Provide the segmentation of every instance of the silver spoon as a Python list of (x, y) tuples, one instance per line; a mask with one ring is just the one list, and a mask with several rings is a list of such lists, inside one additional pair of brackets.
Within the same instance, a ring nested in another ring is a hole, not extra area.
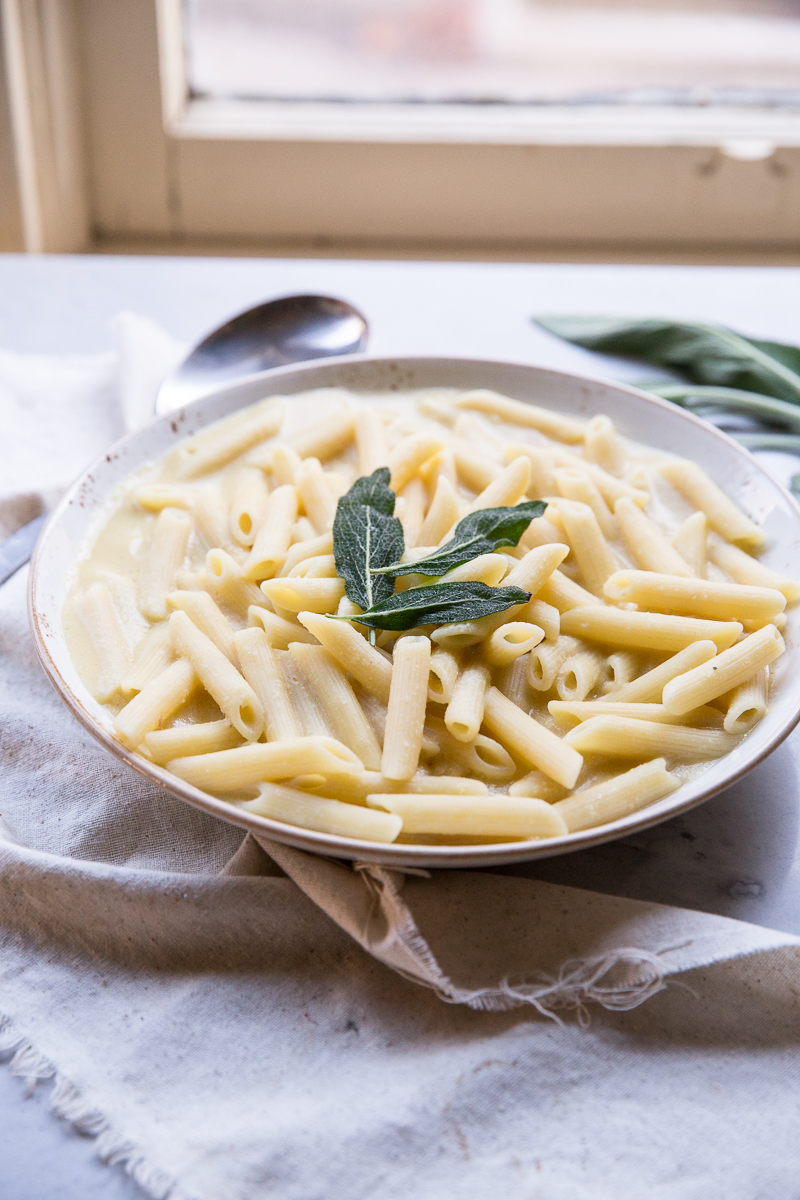
[[(244, 376), (289, 363), (360, 352), (366, 348), (369, 330), (367, 321), (359, 311), (343, 300), (319, 295), (297, 295), (263, 303), (237, 315), (205, 337), (190, 353), (181, 365), (164, 380), (156, 397), (155, 412), (160, 415)], [(0, 586), (30, 559), (46, 515), (42, 514), (0, 543)]]

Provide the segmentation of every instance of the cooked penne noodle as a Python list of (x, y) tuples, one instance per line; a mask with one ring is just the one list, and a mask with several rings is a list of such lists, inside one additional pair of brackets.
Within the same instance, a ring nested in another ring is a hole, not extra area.
[(367, 796), (368, 808), (386, 810), (402, 818), (403, 834), (431, 834), (528, 839), (563, 836), (567, 831), (565, 823), (552, 806), (540, 799), (506, 796), (495, 797), (490, 805), (481, 797), (445, 793), (420, 795), (392, 793), (379, 793)]
[(284, 443), (279, 443), (270, 449), (268, 460), (262, 464), (262, 468), (270, 472), (275, 482), (279, 486), (295, 485), (303, 460), (293, 447)]
[(607, 656), (601, 671), (601, 691), (607, 695), (615, 692), (636, 678), (640, 665), (640, 657), (629, 651), (617, 651)]
[(381, 771), (387, 778), (402, 781), (411, 778), (417, 770), (424, 728), (431, 654), (431, 643), (427, 637), (408, 636), (397, 640), (394, 649), (392, 675), (384, 740)]
[(265, 513), (269, 492), (263, 472), (256, 468), (248, 468), (243, 473), (237, 485), (231, 505), (229, 518), (231, 533), (234, 539), (242, 546), (249, 549), (252, 545)]
[(355, 435), (358, 457), (359, 476), (367, 476), (386, 463), (388, 452), (385, 424), (382, 416), (375, 408), (368, 406), (359, 410), (355, 417)]
[(613, 476), (621, 475), (624, 465), (624, 454), (618, 440), (613, 423), (610, 418), (604, 415), (596, 415), (587, 425), (584, 436), (584, 452), (586, 459), (598, 465)]
[(605, 595), (614, 602), (633, 602), (645, 609), (704, 617), (752, 622), (758, 628), (773, 621), (786, 607), (785, 597), (778, 590), (728, 583), (684, 578), (647, 571), (619, 571), (607, 581), (604, 588)]
[(508, 398), (488, 390), (481, 389), (463, 394), (454, 402), (457, 408), (482, 412), (508, 423), (535, 429), (556, 440), (568, 443), (582, 443), (586, 426), (583, 422), (528, 403)]
[(601, 700), (597, 701), (565, 701), (559, 700), (548, 703), (549, 712), (559, 726), (567, 730), (571, 729), (576, 725), (593, 717), (605, 715), (655, 721), (667, 724), (678, 724), (685, 723), (713, 728), (723, 728), (722, 715), (718, 709), (702, 706), (681, 716), (670, 713), (662, 703), (630, 703)]
[(98, 668), (93, 694), (99, 702), (107, 702), (118, 691), (123, 690), (123, 680), (127, 680), (133, 658), (130, 647), (125, 637), (121, 621), (108, 587), (104, 583), (96, 582), (75, 600), (75, 610), (89, 635)]
[(281, 578), (265, 580), (260, 588), (269, 601), (291, 613), (306, 611), (320, 613), (331, 613), (336, 611), (338, 603), (344, 595), (344, 582), (339, 578), (326, 578)]
[(474, 660), (467, 663), (457, 679), (452, 696), (444, 715), (445, 726), (453, 737), (462, 742), (471, 742), (477, 735), (483, 721), (485, 697), (491, 682), (491, 676), (488, 668), (482, 661)]
[(608, 505), (591, 477), (585, 472), (570, 468), (563, 468), (555, 473), (555, 481), (559, 494), (565, 498), (587, 505), (594, 513), (603, 536), (608, 539), (614, 539), (618, 534), (617, 523)]
[(316, 458), (321, 462), (325, 462), (341, 454), (353, 441), (355, 430), (355, 412), (346, 407), (339, 412), (313, 423), (311, 427), (286, 439), (286, 444), (298, 454), (301, 459)]
[(442, 577), (428, 579), (432, 583), (448, 583), (472, 580), (485, 583), (490, 586), (497, 586), (504, 578), (508, 572), (509, 566), (509, 560), (501, 553), (488, 553), (479, 556), (464, 564), (451, 570)]
[(461, 669), (458, 658), (451, 652), (445, 649), (437, 647), (432, 650), (429, 667), (428, 701), (442, 704), (446, 704), (450, 702)]
[(198, 490), (194, 497), (191, 508), (195, 528), (208, 549), (220, 548), (230, 551), (235, 549), (241, 551), (240, 547), (235, 543), (230, 534), (229, 509), (218, 489), (211, 483)]
[(712, 535), (708, 544), (709, 556), (713, 563), (732, 578), (737, 583), (776, 589), (782, 592), (790, 604), (800, 596), (800, 582), (789, 579), (772, 570), (741, 549)]
[(363, 765), (352, 751), (335, 739), (324, 737), (300, 737), (265, 743), (249, 743), (237, 748), (170, 760), (169, 770), (191, 785), (212, 792), (235, 792), (258, 783), (291, 778), (301, 773), (305, 774), (318, 772), (324, 775), (353, 774), (363, 771)]
[(453, 447), (454, 457), (458, 476), (465, 486), (478, 493), (485, 489), (491, 481), (499, 476), (502, 469), (499, 465), (486, 455), (481, 453), (475, 448), (466, 443), (461, 442)]
[(565, 661), (585, 648), (582, 642), (575, 638), (561, 635), (555, 643), (541, 643), (532, 650), (526, 664), (527, 682), (535, 691), (544, 692), (548, 691), (555, 685), (557, 674)]
[(707, 577), (707, 518), (703, 512), (697, 511), (686, 518), (671, 540), (674, 548), (696, 577), (703, 579)]
[(283, 418), (283, 405), (270, 398), (255, 405), (229, 422), (218, 422), (181, 445), (175, 454), (178, 477), (188, 479), (217, 470), (241, 455), (255, 445), (273, 436), (280, 428)]
[(617, 570), (617, 563), (604, 537), (594, 513), (588, 505), (566, 500), (559, 503), (558, 510), (565, 527), (566, 534), (578, 565), (581, 577), (588, 590), (600, 597), (605, 580)]
[(336, 508), (336, 499), (319, 460), (315, 458), (308, 458), (301, 463), (296, 480), (297, 493), (307, 516), (318, 533), (323, 533), (331, 528)]
[(494, 683), (503, 694), (520, 708), (528, 711), (532, 704), (532, 697), (530, 688), (526, 678), (526, 672), (528, 660), (528, 656), (522, 656), (512, 661), (507, 667), (501, 669), (495, 674)]
[(583, 763), (581, 755), (538, 722), (520, 710), (497, 689), (493, 687), (487, 692), (484, 719), (486, 725), (515, 755), (531, 765), (541, 770), (549, 777), (569, 788), (574, 787)]
[(174, 659), (167, 622), (152, 627), (135, 648), (134, 663), (121, 682), (120, 689), (123, 695), (128, 696), (135, 692), (141, 691), (144, 686), (168, 667)]
[(333, 554), (308, 557), (302, 560), (286, 574), (288, 578), (335, 578), (337, 574), (335, 560)]
[(143, 562), (139, 579), (138, 594), (139, 609), (145, 617), (153, 621), (164, 619), (167, 614), (167, 593), (173, 589), (177, 571), (182, 567), (186, 554), (187, 545), (192, 526), (192, 520), (184, 510), (165, 507), (159, 514), (154, 524), (151, 542)]
[(263, 629), (274, 649), (285, 651), (292, 641), (306, 641), (312, 644), (318, 643), (316, 637), (298, 623), (280, 616), (260, 605), (249, 607), (248, 612), (248, 621), (250, 626), (256, 626)]
[(191, 509), (195, 494), (188, 488), (170, 484), (153, 483), (139, 486), (134, 490), (135, 501), (144, 508), (150, 511), (158, 512), (167, 507)]
[(439, 545), (460, 517), (461, 513), (459, 501), (453, 485), (448, 476), (442, 473), (438, 477), (434, 495), (417, 536), (417, 545)]
[(530, 465), (531, 474), (528, 489), (528, 494), (540, 498), (556, 494), (558, 490), (555, 477), (556, 464), (552, 452), (548, 450), (530, 446), (513, 443), (505, 447), (505, 457), (511, 462), (522, 457), (526, 458)]
[(199, 681), (190, 663), (180, 659), (169, 666), (160, 674), (146, 683), (138, 693), (120, 711), (114, 721), (114, 730), (125, 746), (134, 749), (139, 746), (147, 733), (157, 729), (160, 723), (173, 715), (189, 698)]
[(584, 649), (570, 656), (561, 664), (556, 675), (555, 687), (560, 700), (573, 700), (582, 701), (598, 684), (604, 663), (604, 657), (597, 652), (589, 649)]
[(300, 670), (291, 653), (284, 651), (275, 651), (284, 682), (292, 701), (292, 706), (303, 735), (307, 737), (316, 736), (327, 737), (333, 735), (333, 729), (329, 722), (319, 699), (314, 693), (305, 676)]
[(524, 498), (530, 484), (531, 474), (531, 465), (526, 457), (518, 457), (506, 466), (495, 479), (490, 482), (470, 504), (467, 511), (472, 512), (484, 509), (515, 505)]
[(539, 627), (527, 622), (518, 621), (516, 622), (507, 622), (494, 631), (482, 645), (482, 650), (487, 662), (494, 667), (506, 666), (529, 651), (544, 639), (544, 631)]
[(681, 780), (666, 770), (666, 764), (664, 758), (657, 758), (604, 782), (586, 788), (555, 804), (554, 808), (563, 819), (570, 833), (617, 821), (669, 795), (680, 786)]
[(184, 611), (193, 622), (222, 652), (236, 667), (237, 661), (234, 640), (234, 631), (227, 620), (208, 592), (190, 591), (175, 591), (166, 596), (170, 609)]
[(341, 666), (368, 691), (384, 704), (388, 704), (392, 674), (392, 661), (379, 650), (370, 645), (349, 622), (331, 620), (326, 616), (302, 610), (297, 616), (300, 622)]
[(692, 577), (692, 570), (658, 528), (634, 501), (624, 497), (615, 502), (614, 512), (629, 550), (637, 565), (645, 571), (656, 571), (684, 577)]
[(281, 568), (291, 543), (292, 529), (298, 514), (298, 491), (294, 485), (281, 485), (269, 496), (261, 525), (250, 554), (243, 567), (243, 575), (247, 580), (260, 581), (273, 577)]
[(190, 663), (205, 688), (231, 723), (246, 740), (256, 740), (264, 729), (264, 713), (256, 694), (240, 673), (210, 639), (196, 627), (184, 612), (174, 611), (169, 619), (170, 635), (175, 653)]
[(661, 466), (661, 473), (684, 497), (694, 507), (704, 512), (712, 529), (728, 541), (754, 547), (761, 545), (765, 539), (764, 532), (741, 511), (710, 478), (698, 464), (687, 460), (676, 460)]
[(765, 665), (754, 676), (734, 689), (731, 695), (723, 725), (727, 732), (740, 735), (749, 731), (766, 715), (768, 695), (768, 669)]
[(555, 570), (550, 577), (539, 590), (537, 598), (553, 606), (562, 614), (572, 608), (588, 605), (602, 605), (602, 601), (570, 579), (559, 570)]
[(534, 769), (515, 782), (509, 785), (508, 794), (514, 796), (536, 797), (552, 804), (564, 798), (568, 789), (549, 778), (541, 771)]
[(714, 657), (717, 651), (715, 643), (709, 640), (700, 640), (690, 644), (658, 666), (600, 698), (602, 702), (660, 702), (664, 686), (673, 678)]
[(402, 493), (402, 499), (404, 503), (404, 510), (401, 522), (407, 547), (417, 546), (425, 515), (427, 496), (424, 481), (418, 476), (414, 476), (405, 486)]
[(587, 606), (571, 609), (562, 614), (561, 626), (564, 633), (594, 641), (648, 650), (678, 651), (698, 640), (712, 640), (720, 650), (728, 648), (742, 633), (741, 623), (698, 619), (689, 617), (609, 608)]
[(556, 641), (560, 634), (560, 612), (556, 607), (541, 599), (533, 599), (519, 612), (519, 618), (542, 629), (545, 641), (552, 642)]
[(273, 784), (263, 784), (257, 799), (239, 804), (239, 809), (292, 826), (297, 826), (325, 834), (370, 842), (389, 843), (394, 842), (402, 828), (402, 819), (395, 815), (329, 799), (306, 795), (299, 791)]
[(313, 529), (309, 537), (292, 545), (287, 552), (282, 566), (277, 574), (281, 577), (288, 577), (299, 564), (307, 559), (322, 556), (332, 555), (333, 550), (332, 535), (329, 531), (317, 536)]
[(222, 549), (208, 550), (206, 557), (206, 577), (209, 585), (221, 602), (243, 619), (247, 617), (251, 606), (264, 604), (263, 596), (257, 586), (249, 581), (243, 574), (242, 570), (233, 558)]
[(289, 654), (324, 711), (327, 721), (335, 736), (356, 754), (368, 770), (381, 770), (381, 748), (372, 727), (366, 717), (352, 688), (340, 666), (323, 646), (313, 646), (302, 643), (292, 643), (289, 648)]
[(399, 494), (426, 460), (444, 448), (444, 443), (440, 438), (427, 433), (410, 434), (389, 452), (387, 463), (391, 472), (390, 487)]
[(236, 656), (244, 677), (257, 696), (264, 712), (266, 739), (271, 742), (286, 738), (302, 737), (303, 730), (298, 719), (275, 652), (265, 632), (256, 626), (237, 632), (234, 639)]
[(652, 755), (661, 756), (681, 762), (696, 762), (718, 758), (735, 748), (739, 740), (721, 730), (708, 730), (633, 718), (610, 716), (596, 716), (582, 723), (565, 735), (564, 742), (583, 755), (592, 753), (614, 758), (648, 758)]
[(487, 780), (490, 784), (501, 785), (513, 778), (517, 769), (514, 760), (505, 748), (496, 740), (480, 732), (471, 742), (460, 742), (451, 736), (442, 723), (441, 730), (437, 728), (431, 731), (439, 743), (442, 758)]
[(755, 674), (778, 658), (785, 648), (783, 638), (774, 625), (768, 625), (718, 654), (714, 659), (672, 679), (663, 689), (663, 703), (671, 713), (682, 714), (722, 695), (751, 679)]
[(194, 724), (182, 724), (147, 733), (144, 738), (144, 744), (152, 759), (158, 765), (164, 766), (173, 759), (206, 754), (233, 748), (243, 743), (241, 736), (226, 719), (213, 722)]

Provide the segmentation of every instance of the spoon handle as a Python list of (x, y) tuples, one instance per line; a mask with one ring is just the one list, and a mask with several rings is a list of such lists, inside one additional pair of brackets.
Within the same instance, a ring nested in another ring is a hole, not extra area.
[(40, 531), (48, 515), (46, 513), (37, 517), (13, 533), (0, 544), (0, 586), (13, 576), (17, 571), (30, 560)]

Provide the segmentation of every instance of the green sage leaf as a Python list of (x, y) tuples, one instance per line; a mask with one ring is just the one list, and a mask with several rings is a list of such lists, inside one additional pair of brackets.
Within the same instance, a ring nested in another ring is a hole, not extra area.
[(800, 405), (800, 349), (789, 345), (746, 338), (724, 327), (656, 319), (639, 320), (599, 317), (535, 317), (536, 323), (549, 332), (584, 348), (635, 359), (683, 372), (689, 379), (699, 383), (732, 387), (773, 397)]
[(544, 513), (546, 506), (543, 501), (527, 501), (517, 505), (479, 510), (466, 516), (456, 525), (452, 539), (430, 556), (408, 563), (395, 563), (382, 569), (380, 573), (397, 577), (414, 574), (438, 577), (467, 562), (504, 546), (516, 546), (531, 521)]
[(332, 619), (350, 619), (374, 629), (404, 631), (420, 625), (436, 625), (473, 620), (527, 602), (532, 594), (517, 587), (491, 587), (481, 582), (470, 581), (428, 585), (395, 593), (354, 618), (336, 617)]
[(394, 591), (394, 580), (371, 573), (394, 561), (404, 553), (405, 546), (402, 526), (398, 518), (393, 517), (396, 495), (388, 486), (390, 475), (389, 468), (379, 468), (371, 476), (359, 478), (348, 492), (339, 499), (333, 526), (333, 549), (337, 573), (344, 581), (346, 596), (364, 610), (381, 603)]

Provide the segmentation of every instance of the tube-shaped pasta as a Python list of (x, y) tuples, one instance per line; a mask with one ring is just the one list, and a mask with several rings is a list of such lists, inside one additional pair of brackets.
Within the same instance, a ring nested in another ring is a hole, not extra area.
[(778, 658), (785, 648), (783, 638), (774, 625), (767, 625), (719, 654), (714, 658), (671, 680), (663, 689), (663, 703), (671, 713), (681, 714), (708, 702), (741, 685)]
[(265, 603), (258, 587), (243, 576), (242, 570), (232, 557), (221, 549), (208, 550), (206, 557), (206, 577), (209, 585), (223, 604), (242, 618), (246, 617), (251, 606)]
[(637, 565), (643, 570), (661, 572), (684, 577), (693, 577), (692, 571), (665, 536), (633, 500), (622, 496), (614, 505), (614, 513), (618, 521), (628, 548)]
[(135, 648), (135, 656), (133, 665), (123, 679), (120, 688), (123, 695), (130, 695), (141, 690), (152, 679), (166, 669), (174, 659), (167, 622), (151, 627)]
[(592, 753), (614, 758), (648, 758), (652, 755), (662, 755), (680, 762), (693, 762), (716, 759), (736, 748), (737, 739), (721, 730), (709, 730), (625, 717), (607, 716), (596, 716), (582, 723), (565, 735), (564, 741), (582, 754)]
[(564, 499), (557, 508), (563, 521), (568, 539), (578, 565), (582, 579), (588, 590), (597, 595), (601, 595), (604, 582), (617, 570), (617, 564), (605, 539), (595, 514), (589, 506)]
[(273, 784), (265, 784), (260, 789), (260, 795), (257, 799), (239, 804), (240, 809), (272, 820), (326, 834), (370, 842), (389, 843), (394, 842), (403, 827), (400, 816), (330, 799), (306, 795), (299, 791)]
[(769, 676), (767, 667), (763, 667), (754, 676), (734, 689), (731, 695), (723, 725), (726, 731), (733, 734), (742, 734), (747, 732), (765, 716), (767, 709)]
[(694, 507), (704, 512), (712, 529), (728, 541), (754, 547), (761, 545), (765, 539), (764, 531), (748, 518), (711, 479), (699, 465), (688, 460), (677, 460), (661, 466), (661, 473), (684, 497)]
[(555, 479), (555, 462), (552, 452), (546, 449), (516, 443), (512, 443), (505, 448), (505, 456), (509, 462), (522, 457), (526, 458), (530, 464), (531, 474), (527, 492), (539, 498), (554, 495), (558, 491)]
[(336, 568), (334, 554), (326, 554), (302, 559), (287, 575), (288, 578), (336, 578)]
[(248, 621), (250, 626), (256, 626), (263, 629), (274, 649), (285, 651), (292, 641), (306, 641), (312, 644), (317, 644), (317, 639), (302, 626), (294, 621), (289, 620), (271, 612), (263, 606), (251, 606), (248, 610)]
[(408, 636), (399, 639), (394, 648), (392, 674), (381, 769), (383, 776), (400, 781), (410, 779), (417, 770), (424, 727), (431, 654), (431, 643), (427, 637)]
[(154, 483), (141, 485), (134, 490), (134, 497), (137, 503), (147, 510), (157, 512), (167, 507), (190, 509), (194, 498), (194, 493), (190, 488), (172, 484)]
[(445, 793), (420, 795), (395, 793), (379, 793), (367, 796), (367, 806), (372, 809), (383, 809), (402, 817), (404, 834), (436, 834), (445, 836), (506, 837), (513, 839), (535, 839), (562, 836), (568, 832), (565, 823), (552, 806), (540, 799), (522, 797), (494, 796), (489, 800), (485, 797)]
[(323, 646), (313, 646), (302, 643), (291, 643), (289, 653), (322, 707), (335, 736), (358, 756), (367, 770), (378, 770), (381, 766), (381, 749), (372, 727), (366, 717), (342, 669)]
[(169, 666), (159, 675), (147, 682), (119, 713), (114, 721), (114, 730), (122, 742), (130, 748), (136, 748), (147, 733), (156, 729), (163, 720), (167, 719), (186, 702), (198, 683), (198, 679), (190, 663), (180, 659)]
[(391, 472), (390, 487), (397, 493), (401, 492), (425, 460), (444, 448), (444, 443), (440, 438), (428, 433), (414, 433), (401, 440), (388, 455), (387, 464)]
[(706, 578), (707, 572), (707, 518), (703, 512), (698, 511), (691, 514), (682, 524), (672, 539), (672, 545), (682, 559), (689, 567), (695, 576), (702, 579)]
[(713, 658), (718, 650), (715, 643), (709, 640), (699, 640), (693, 642), (658, 666), (601, 698), (601, 703), (661, 702), (663, 687), (672, 679)]
[(226, 423), (222, 429), (218, 422), (182, 444), (176, 453), (177, 474), (181, 479), (193, 478), (219, 469), (255, 445), (273, 436), (279, 429), (283, 419), (283, 405), (273, 400), (268, 400), (250, 407), (235, 423)]
[(211, 753), (233, 748), (242, 742), (241, 735), (225, 720), (212, 722), (176, 725), (166, 729), (157, 730), (147, 733), (144, 738), (144, 744), (152, 760), (158, 765), (164, 766), (173, 759)]
[(384, 704), (388, 704), (392, 674), (392, 663), (382, 652), (372, 646), (353, 626), (346, 622), (332, 620), (321, 614), (301, 610), (298, 615), (299, 621), (354, 679)]
[(83, 594), (76, 598), (74, 608), (90, 637), (98, 668), (98, 672), (94, 692), (95, 698), (102, 703), (106, 702), (119, 690), (125, 690), (122, 685), (130, 670), (132, 663), (132, 654), (124, 633), (121, 621), (109, 589), (105, 583), (95, 582)]
[(730, 647), (742, 633), (742, 625), (738, 622), (726, 622), (663, 614), (625, 610), (609, 607), (586, 607), (572, 608), (561, 615), (561, 630), (569, 635), (614, 645), (651, 650), (676, 651), (684, 648), (694, 641), (712, 640), (720, 650)]
[(435, 578), (425, 577), (432, 583), (448, 583), (466, 581), (477, 581), (485, 583), (490, 586), (497, 586), (504, 578), (508, 571), (509, 561), (504, 554), (496, 553), (488, 553), (479, 556), (451, 570), (441, 577)]
[(171, 760), (167, 765), (169, 771), (193, 786), (212, 793), (237, 791), (258, 783), (291, 778), (299, 774), (319, 773), (323, 775), (354, 774), (363, 770), (363, 765), (352, 751), (336, 739), (325, 737), (300, 737), (265, 743), (251, 743), (232, 749)]
[(330, 613), (335, 611), (339, 602), (344, 595), (344, 581), (337, 577), (333, 578), (281, 578), (265, 580), (261, 586), (261, 590), (271, 603), (289, 612), (296, 613), (303, 611), (322, 613)]
[(439, 478), (445, 476), (455, 492), (458, 481), (454, 452), (449, 448), (445, 448), (432, 456), (422, 464), (419, 472), (429, 489), (435, 491)]
[(466, 511), (471, 512), (483, 509), (515, 505), (525, 496), (531, 481), (531, 464), (529, 458), (520, 456), (512, 460), (495, 479), (491, 481), (471, 503)]
[(534, 769), (518, 780), (510, 784), (508, 794), (512, 796), (531, 797), (536, 797), (551, 804), (564, 798), (567, 789), (546, 776), (539, 769)]
[(285, 443), (279, 443), (270, 449), (269, 461), (261, 464), (262, 469), (269, 470), (275, 482), (279, 486), (294, 485), (302, 462), (301, 457), (293, 447)]
[(336, 508), (336, 501), (328, 480), (319, 460), (315, 458), (307, 458), (302, 462), (297, 474), (296, 483), (297, 491), (306, 513), (318, 533), (322, 533), (331, 528)]
[(501, 785), (512, 779), (517, 769), (515, 762), (504, 746), (494, 739), (480, 732), (471, 742), (464, 743), (457, 740), (448, 732), (443, 721), (433, 717), (424, 728), (427, 734), (437, 742), (440, 757), (437, 766), (445, 762), (457, 764), (461, 768), (481, 777), (491, 784)]
[(311, 423), (308, 428), (287, 438), (286, 444), (297, 452), (301, 459), (313, 457), (325, 462), (341, 454), (352, 442), (355, 429), (355, 411), (348, 409), (344, 409), (327, 418)]
[(520, 708), (526, 711), (530, 709), (531, 703), (530, 689), (526, 679), (527, 657), (523, 656), (513, 660), (509, 665), (499, 671), (494, 680), (495, 684), (503, 694)]
[(466, 486), (476, 492), (480, 492), (494, 479), (498, 477), (502, 469), (495, 461), (464, 441), (460, 441), (453, 446), (453, 450), (458, 477)]
[(437, 480), (435, 492), (427, 513), (417, 536), (417, 544), (426, 545), (438, 545), (448, 532), (458, 520), (460, 515), (460, 505), (452, 483), (445, 474), (440, 474)]
[(583, 700), (597, 685), (604, 663), (604, 657), (595, 651), (584, 649), (564, 660), (557, 672), (555, 686), (560, 700)]
[(554, 643), (541, 643), (533, 648), (527, 662), (526, 670), (528, 683), (536, 692), (547, 692), (554, 686), (560, 668), (567, 659), (581, 652), (586, 647), (577, 639), (563, 635)]
[(377, 408), (369, 406), (359, 410), (355, 417), (355, 434), (358, 457), (358, 468), (360, 476), (370, 475), (387, 461), (388, 450), (384, 420)]
[(790, 604), (800, 596), (800, 582), (792, 580), (772, 570), (744, 551), (713, 535), (709, 540), (708, 550), (712, 562), (732, 578), (737, 583), (777, 589), (783, 593)]
[(292, 530), (298, 514), (298, 493), (295, 485), (282, 485), (275, 489), (269, 496), (261, 524), (250, 554), (243, 567), (243, 573), (246, 580), (259, 581), (273, 577), (282, 566), (291, 542)]
[(491, 681), (489, 669), (484, 663), (478, 660), (473, 660), (466, 665), (460, 674), (454, 688), (452, 697), (445, 712), (444, 718), (445, 726), (453, 737), (462, 742), (471, 742), (477, 735), (483, 721), (485, 697)]
[(710, 728), (723, 728), (723, 717), (718, 709), (702, 706), (685, 715), (671, 714), (662, 703), (630, 703), (601, 700), (597, 701), (550, 701), (547, 707), (558, 726), (567, 730), (582, 722), (597, 716), (612, 716), (654, 721), (666, 724), (687, 724)]
[(484, 723), (518, 758), (543, 771), (549, 777), (569, 788), (574, 787), (583, 763), (581, 755), (538, 722), (519, 709), (496, 688), (491, 687), (486, 696)]
[(594, 513), (604, 538), (614, 539), (618, 533), (616, 521), (609, 507), (592, 478), (585, 472), (571, 468), (562, 468), (555, 473), (555, 480), (560, 496), (587, 505)]
[(539, 644), (544, 639), (544, 631), (538, 626), (522, 621), (507, 622), (493, 632), (483, 644), (483, 652), (488, 663), (494, 667), (507, 666)]
[(402, 498), (404, 502), (404, 509), (401, 521), (407, 546), (413, 547), (418, 544), (420, 532), (425, 518), (426, 494), (425, 484), (419, 476), (415, 476), (408, 481), (402, 491)]
[(264, 711), (266, 736), (268, 741), (300, 737), (303, 732), (294, 710), (292, 700), (281, 671), (280, 664), (265, 632), (256, 626), (237, 632), (234, 639), (235, 649), (242, 674), (257, 696)]
[(191, 510), (196, 530), (209, 549), (220, 548), (228, 550), (240, 549), (231, 536), (230, 531), (228, 507), (218, 488), (212, 484), (208, 484), (198, 490), (192, 502)]
[(775, 617), (786, 608), (786, 599), (782, 593), (774, 589), (695, 579), (688, 579), (647, 571), (619, 571), (607, 580), (604, 589), (605, 595), (614, 602), (633, 602), (647, 610), (667, 612), (724, 620), (751, 621), (758, 627), (773, 622)]
[(519, 618), (542, 629), (545, 641), (552, 642), (556, 641), (560, 634), (560, 614), (558, 609), (554, 606), (541, 599), (533, 599), (519, 612)]
[(431, 654), (429, 670), (428, 700), (436, 703), (445, 704), (450, 702), (460, 671), (460, 665), (456, 656), (451, 652), (442, 648), (434, 648)]
[(189, 662), (207, 690), (231, 723), (246, 740), (256, 740), (264, 729), (264, 714), (258, 697), (240, 673), (210, 639), (198, 629), (184, 612), (175, 611), (170, 618), (170, 635), (175, 653)]
[(247, 468), (238, 481), (231, 505), (229, 517), (231, 533), (234, 539), (245, 548), (251, 547), (264, 516), (269, 492), (263, 472), (256, 468)]
[(602, 601), (570, 579), (559, 570), (555, 570), (550, 577), (539, 590), (538, 598), (552, 605), (562, 614), (572, 608), (590, 605), (602, 605)]
[(171, 609), (184, 611), (193, 622), (222, 652), (231, 663), (237, 665), (236, 653), (234, 645), (234, 631), (227, 620), (208, 592), (190, 591), (175, 591), (168, 594), (167, 601)]
[(282, 675), (288, 691), (292, 699), (292, 705), (304, 736), (331, 736), (333, 731), (320, 702), (302, 671), (299, 668), (292, 654), (284, 651), (276, 651)]
[(278, 573), (279, 577), (287, 577), (300, 563), (309, 558), (332, 554), (332, 533), (328, 531), (320, 535), (313, 534), (310, 538), (297, 542), (290, 547), (285, 557), (283, 564)]
[(151, 542), (142, 565), (138, 588), (138, 606), (144, 616), (154, 621), (164, 619), (167, 614), (167, 593), (173, 589), (176, 574), (183, 564), (190, 532), (192, 528), (192, 520), (184, 510), (166, 508), (161, 511), (154, 524)]
[(505, 397), (486, 389), (480, 389), (460, 395), (454, 402), (455, 407), (472, 411), (480, 411), (508, 423), (534, 429), (558, 441), (569, 443), (582, 443), (586, 426), (584, 422), (528, 403)]
[(679, 777), (668, 772), (664, 758), (657, 758), (611, 779), (579, 791), (567, 798), (556, 803), (554, 807), (564, 821), (570, 833), (616, 821), (651, 804), (675, 791), (681, 784)]
[(595, 463), (614, 476), (621, 474), (624, 463), (624, 454), (617, 438), (613, 423), (609, 417), (599, 413), (589, 422), (584, 435), (584, 453), (587, 460)]
[(639, 657), (631, 651), (617, 651), (607, 656), (601, 669), (601, 692), (610, 695), (636, 678), (639, 667)]

